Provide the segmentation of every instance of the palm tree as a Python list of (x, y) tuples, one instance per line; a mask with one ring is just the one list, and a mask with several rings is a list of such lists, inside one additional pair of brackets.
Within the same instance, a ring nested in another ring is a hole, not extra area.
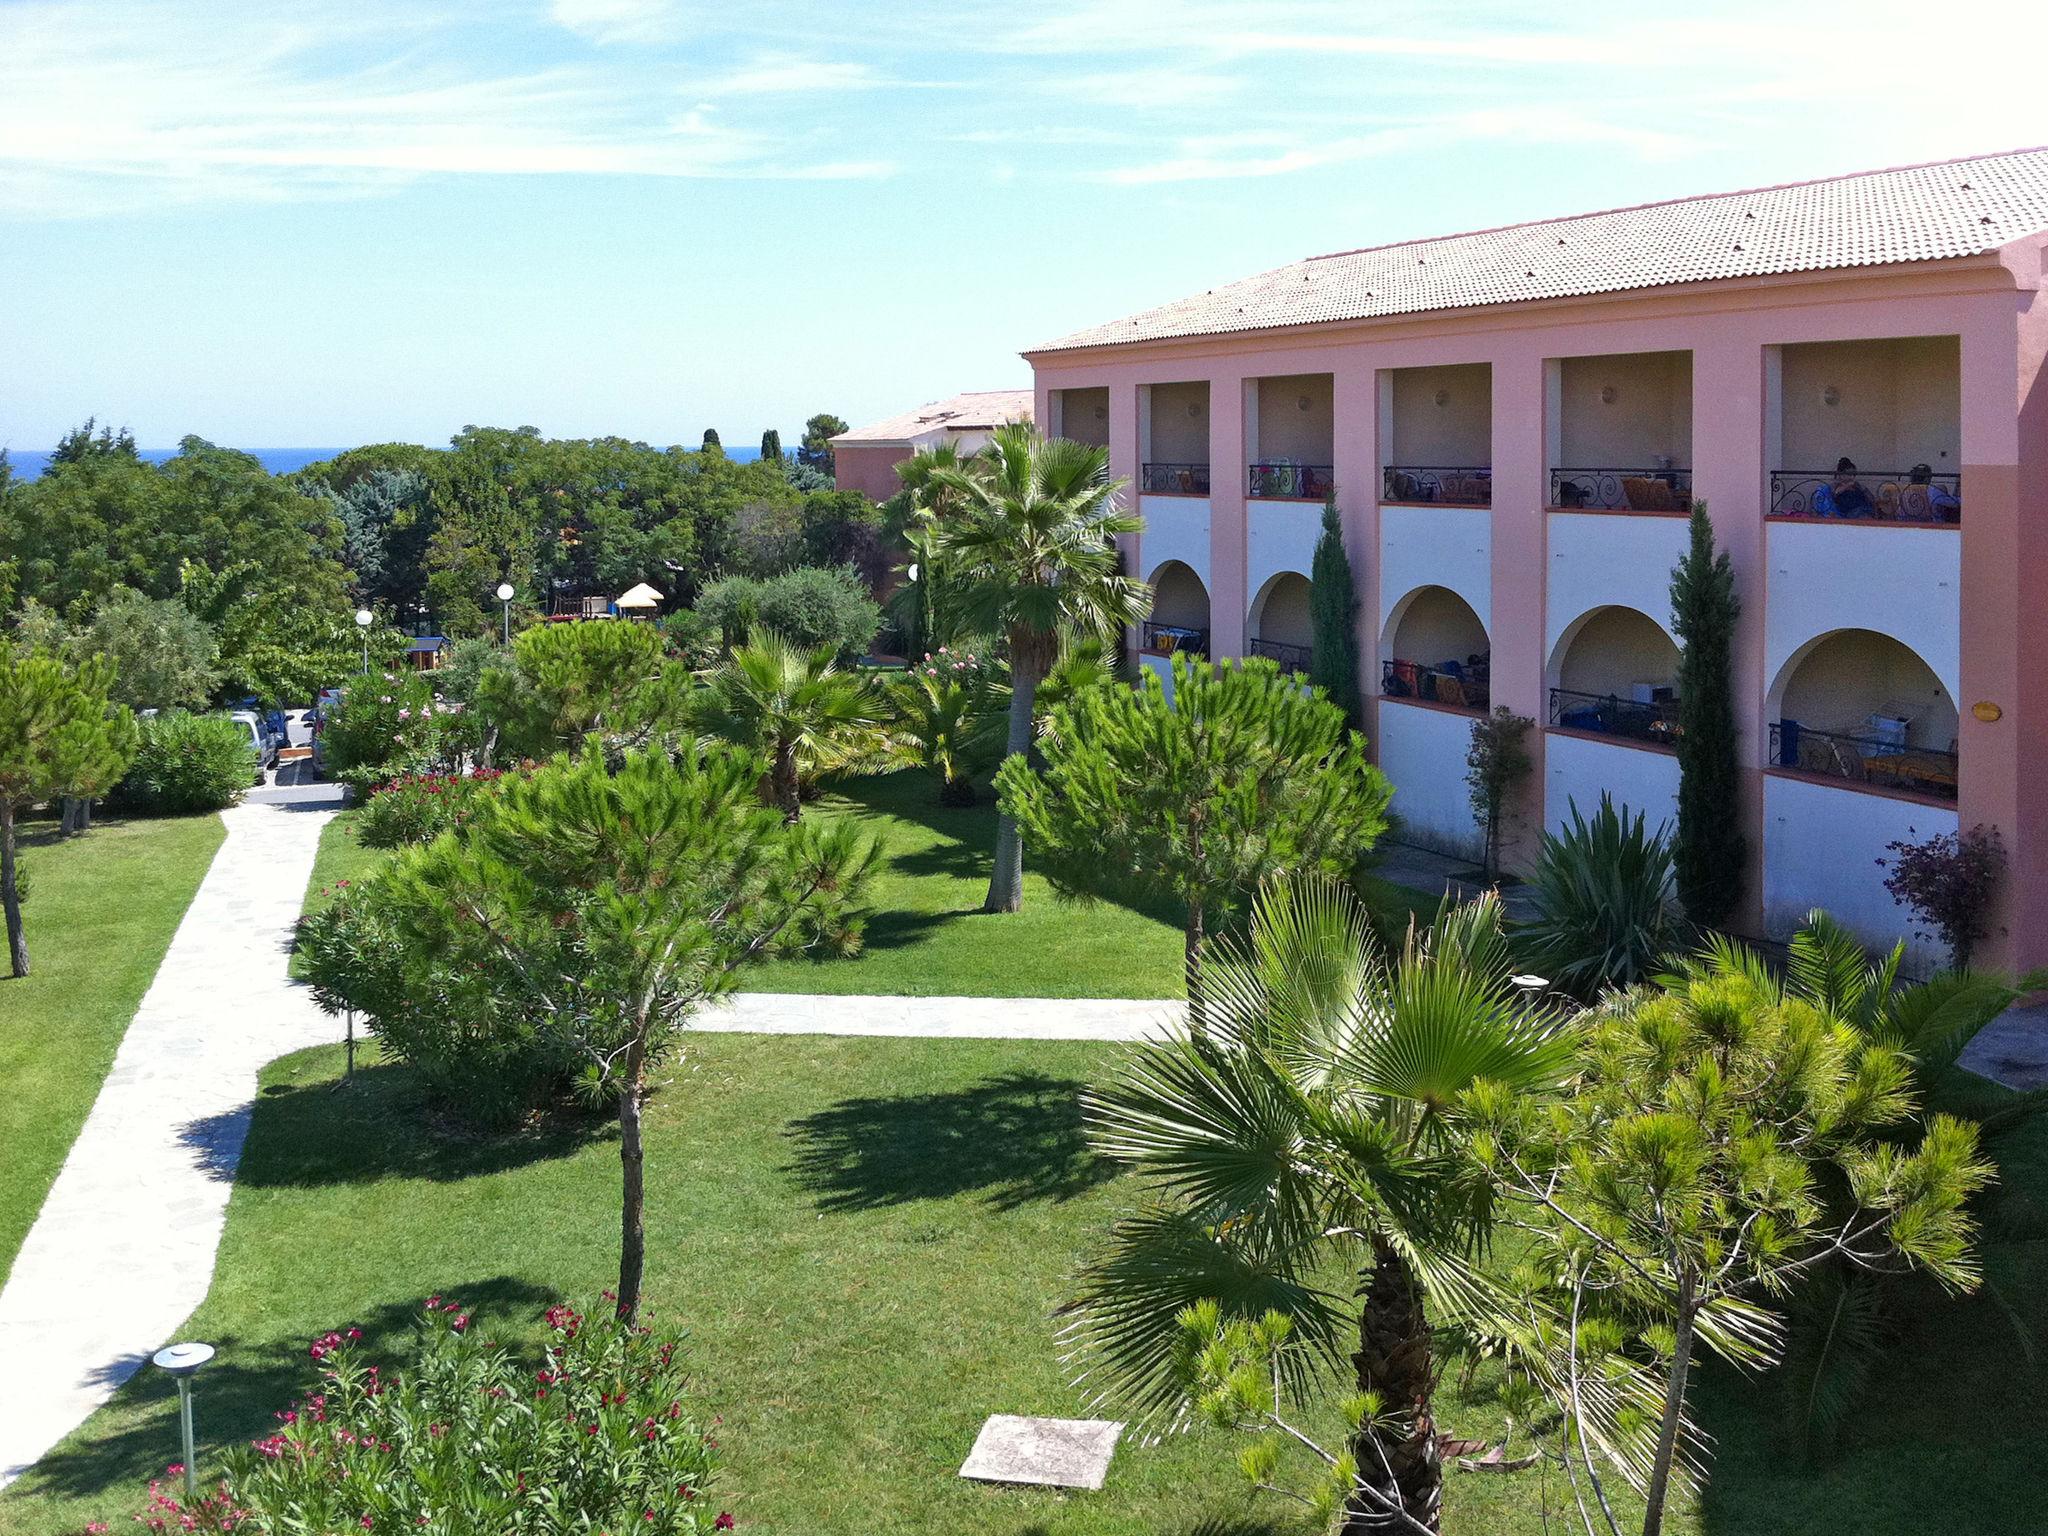
[[(1381, 1410), (1362, 1419), (1348, 1446), (1357, 1475), (1345, 1502), (1344, 1532), (1438, 1527), (1442, 1472), (1431, 1399), (1439, 1368), (1432, 1328), (1492, 1320), (1494, 1291), (1467, 1263), (1489, 1228), (1489, 1183), (1458, 1150), (1459, 1095), (1482, 1079), (1519, 1094), (1558, 1088), (1571, 1068), (1570, 1040), (1515, 986), (1496, 897), (1444, 912), (1391, 962), (1377, 949), (1366, 913), (1342, 886), (1317, 878), (1276, 882), (1259, 896), (1246, 940), (1212, 942), (1207, 979), (1208, 1038), (1141, 1047), (1085, 1106), (1098, 1149), (1135, 1167), (1156, 1198), (1149, 1210), (1117, 1225), (1106, 1252), (1085, 1269), (1068, 1324), (1087, 1381), (1145, 1415), (1185, 1409), (1188, 1361), (1177, 1348), (1188, 1309), (1214, 1303), (1226, 1320), (1285, 1315), (1313, 1358), (1350, 1373)], [(1360, 1272), (1362, 1306), (1318, 1288), (1339, 1267)]]
[(906, 637), (910, 656), (951, 646), (968, 638), (959, 630), (960, 617), (948, 573), (934, 547), (934, 528), (958, 508), (958, 491), (934, 480), (941, 471), (974, 473), (979, 462), (956, 442), (945, 442), (920, 451), (894, 466), (904, 491), (898, 505), (906, 506), (901, 537), (907, 555), (896, 569), (903, 579), (886, 600), (887, 613), (898, 631)]
[[(975, 467), (934, 468), (929, 478), (933, 492), (953, 498), (946, 516), (931, 523), (932, 555), (958, 580), (960, 609), (970, 628), (1004, 637), (1012, 683), (1006, 757), (1026, 753), (1031, 745), (1036, 691), (1058, 656), (1063, 635), (1110, 637), (1142, 618), (1149, 605), (1149, 589), (1121, 573), (1113, 538), (1142, 526), (1118, 507), (1123, 484), (1107, 478), (1108, 450), (1061, 439), (1042, 439), (1028, 423), (998, 428)], [(1022, 845), (1014, 818), (1002, 816), (985, 911), (1018, 911), (1022, 897)]]
[(768, 797), (792, 824), (800, 818), (800, 782), (809, 774), (845, 761), (876, 724), (875, 701), (865, 679), (838, 667), (834, 645), (805, 650), (774, 631), (758, 628), (713, 671), (699, 697), (699, 719), (712, 732), (762, 752), (769, 761)]

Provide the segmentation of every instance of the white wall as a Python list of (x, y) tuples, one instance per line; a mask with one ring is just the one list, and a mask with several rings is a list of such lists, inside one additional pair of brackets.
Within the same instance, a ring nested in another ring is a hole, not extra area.
[(1138, 509), (1144, 524), (1140, 538), (1140, 549), (1147, 579), (1166, 561), (1177, 560), (1194, 569), (1206, 588), (1213, 588), (1211, 573), (1211, 502), (1206, 498), (1140, 495)]
[[(1391, 370), (1391, 440), (1383, 450), (1386, 464), (1432, 467), (1482, 467), (1491, 466), (1491, 365), (1482, 363)], [(1446, 398), (1440, 406), (1435, 399), (1440, 391)]]
[(1248, 538), (1247, 593), (1255, 598), (1273, 576), (1283, 571), (1294, 571), (1305, 578), (1311, 575), (1314, 549), (1321, 532), (1321, 505), (1300, 501), (1249, 500), (1246, 504)]
[(1765, 677), (1774, 690), (1783, 686), (1786, 662), (1813, 638), (1844, 628), (1868, 629), (1896, 638), (1926, 662), (1954, 700), (1960, 698), (1961, 530), (1873, 527), (1842, 521), (1812, 524), (1772, 522), (1767, 527), (1768, 588)]
[(1256, 448), (1256, 460), (1261, 462), (1286, 459), (1299, 463), (1327, 466), (1334, 462), (1334, 406), (1332, 377), (1327, 374), (1267, 377), (1257, 380), (1256, 432), (1249, 435)]
[(1142, 455), (1145, 462), (1209, 464), (1210, 458), (1209, 385), (1205, 382), (1149, 385), (1149, 438)]
[(1641, 610), (1669, 631), (1672, 627), (1669, 594), (1671, 572), (1688, 547), (1688, 524), (1685, 518), (1554, 512), (1546, 514), (1549, 555), (1545, 653), (1554, 666), (1558, 641), (1566, 628), (1594, 608), (1614, 604)]
[(1545, 826), (1553, 832), (1568, 824), (1571, 803), (1589, 820), (1597, 811), (1603, 790), (1610, 794), (1618, 806), (1642, 812), (1649, 830), (1664, 822), (1675, 834), (1679, 773), (1676, 755), (1661, 751), (1551, 732), (1545, 737)]
[(1170, 657), (1141, 652), (1138, 659), (1141, 665), (1147, 670), (1158, 676), (1164, 689), (1167, 700), (1171, 702), (1173, 695), (1173, 681)]
[(1381, 510), (1379, 631), (1383, 634), (1400, 600), (1424, 585), (1442, 586), (1459, 595), (1485, 623), (1491, 615), (1491, 509), (1426, 506), (1386, 506)]
[(1376, 759), (1394, 788), (1393, 810), (1401, 819), (1403, 840), (1476, 862), (1483, 854), (1483, 840), (1472, 814), (1465, 774), (1474, 717), (1396, 700), (1381, 700)]
[(1764, 782), (1763, 914), (1766, 934), (1781, 939), (1790, 935), (1811, 908), (1823, 907), (1872, 948), (1885, 949), (1903, 936), (1916, 969), (1936, 969), (1947, 958), (1939, 945), (1912, 937), (1910, 911), (1897, 905), (1883, 884), (1887, 870), (1877, 864), (1891, 841), (1917, 841), (1958, 830), (1958, 812), (1950, 809), (1769, 773)]

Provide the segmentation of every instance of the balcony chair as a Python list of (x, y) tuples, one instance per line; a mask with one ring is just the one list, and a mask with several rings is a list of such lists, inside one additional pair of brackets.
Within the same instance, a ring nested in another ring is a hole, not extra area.
[(1672, 487), (1664, 481), (1645, 477), (1623, 477), (1622, 486), (1625, 501), (1630, 510), (1643, 511), (1682, 511)]

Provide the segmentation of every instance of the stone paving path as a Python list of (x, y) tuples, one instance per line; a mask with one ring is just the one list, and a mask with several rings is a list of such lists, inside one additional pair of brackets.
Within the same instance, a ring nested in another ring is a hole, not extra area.
[(108, 1077), (0, 1293), (0, 1487), (13, 1480), (83, 1420), (172, 1336), (207, 1293), (261, 1067), (278, 1055), (340, 1038), (341, 1024), (322, 1015), (287, 975), (289, 930), (301, 907), (321, 831), (339, 802), (338, 791), (259, 792), (223, 816), (228, 832), (124, 1038)]

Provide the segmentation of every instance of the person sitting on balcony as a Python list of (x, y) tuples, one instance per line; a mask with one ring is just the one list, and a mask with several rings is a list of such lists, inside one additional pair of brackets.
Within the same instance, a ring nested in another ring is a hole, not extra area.
[(1960, 509), (1959, 498), (1946, 486), (1933, 483), (1931, 466), (1924, 462), (1913, 465), (1908, 477), (1908, 486), (1923, 488), (1920, 492), (1908, 491), (1909, 503), (1923, 499), (1934, 520), (1948, 522), (1958, 521)]
[(1846, 517), (1870, 517), (1876, 515), (1878, 509), (1874, 500), (1858, 479), (1856, 464), (1846, 456), (1839, 459), (1829, 491), (1835, 515)]

